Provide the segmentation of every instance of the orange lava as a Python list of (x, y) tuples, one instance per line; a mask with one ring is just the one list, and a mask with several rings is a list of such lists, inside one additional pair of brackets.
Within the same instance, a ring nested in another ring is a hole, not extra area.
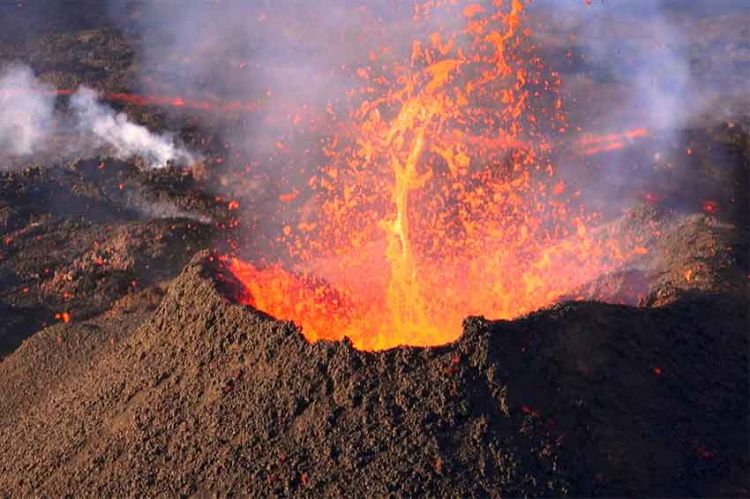
[[(210, 113), (223, 114), (251, 113), (258, 110), (259, 105), (258, 101), (229, 101), (213, 99), (193, 99), (175, 95), (158, 95), (116, 92), (107, 92), (102, 94), (103, 101), (116, 102), (128, 105), (144, 107), (150, 106), (179, 108)], [(21, 88), (15, 89), (7, 88), (0, 91), (0, 97), (27, 94), (30, 90)], [(76, 93), (77, 89), (57, 89), (50, 92), (55, 95), (69, 96)]]
[(178, 96), (148, 95), (124, 93), (104, 93), (103, 98), (108, 101), (140, 106), (155, 106), (181, 108), (212, 113), (248, 113), (255, 112), (258, 108), (258, 103), (254, 101), (225, 101), (202, 99), (189, 99)]
[[(304, 186), (312, 195), (282, 196), (281, 203), (299, 203), (296, 217), (279, 230), (292, 264), (256, 264), (233, 259), (229, 267), (248, 290), (240, 300), (279, 318), (295, 321), (309, 340), (350, 338), (358, 349), (379, 350), (401, 345), (439, 345), (458, 339), (465, 316), (482, 315), (493, 318), (513, 318), (547, 305), (639, 252), (630, 247), (625, 250), (588, 228), (593, 217), (574, 205), (574, 194), (557, 175), (549, 157), (551, 137), (566, 130), (556, 74), (547, 72), (529, 44), (529, 30), (523, 26), (525, 2), (496, 0), (474, 4), (453, 0), (432, 0), (417, 6), (413, 19), (415, 35), (408, 54), (388, 46), (372, 51), (367, 66), (356, 72), (363, 79), (361, 92), (351, 94), (351, 111), (331, 129), (335, 131), (323, 146), (327, 159)], [(586, 155), (617, 146), (647, 133), (638, 129), (621, 136), (584, 137), (578, 145)], [(426, 36), (423, 24), (438, 16), (462, 20), (461, 27), (432, 28)]]
[(71, 321), (71, 317), (70, 313), (66, 312), (61, 312), (63, 313), (59, 313), (55, 314), (55, 318), (64, 322), (64, 323), (68, 323)]
[(576, 148), (580, 155), (593, 155), (622, 149), (637, 139), (643, 138), (649, 136), (649, 131), (644, 128), (637, 128), (629, 131), (604, 135), (586, 135), (577, 141)]

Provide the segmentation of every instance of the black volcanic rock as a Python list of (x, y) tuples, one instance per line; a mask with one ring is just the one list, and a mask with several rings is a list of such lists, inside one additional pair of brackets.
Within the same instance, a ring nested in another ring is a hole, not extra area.
[[(0, 493), (4, 495), (186, 495), (191, 494), (372, 496), (394, 495), (745, 495), (748, 491), (748, 417), (747, 300), (741, 295), (686, 294), (664, 308), (642, 309), (595, 303), (566, 303), (513, 322), (467, 319), (460, 341), (440, 348), (401, 348), (379, 353), (358, 352), (347, 343), (307, 343), (292, 324), (280, 322), (230, 300), (237, 283), (206, 253), (198, 255), (172, 284), (157, 311), (136, 330), (117, 336), (108, 347), (95, 349), (81, 369), (60, 371), (54, 390), (28, 389), (35, 401), (22, 410), (3, 392), (14, 389), (2, 382), (1, 407)], [(2, 380), (12, 379), (14, 358), (34, 356), (51, 332), (37, 333), (3, 363)], [(60, 337), (74, 343), (90, 333), (86, 323), (55, 326)], [(49, 374), (36, 362), (41, 379)]]

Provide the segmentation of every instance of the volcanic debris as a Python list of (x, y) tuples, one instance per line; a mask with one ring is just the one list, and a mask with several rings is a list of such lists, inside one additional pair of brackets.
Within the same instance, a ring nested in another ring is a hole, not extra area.
[(589, 302), (562, 304), (513, 322), (467, 318), (462, 338), (454, 344), (435, 348), (401, 348), (379, 353), (359, 352), (346, 342), (307, 343), (293, 324), (277, 321), (231, 300), (239, 285), (214, 256), (202, 252), (173, 281), (156, 312), (135, 329), (122, 328), (114, 319), (57, 325), (34, 336), (0, 366), (2, 380), (26, 379), (33, 358), (66, 356), (77, 358), (75, 370), (63, 361), (33, 362), (37, 383), (25, 383), (26, 399), (7, 399), (14, 386), (3, 383), (0, 438), (5, 444), (0, 459), (0, 490), (17, 495), (65, 495), (85, 492), (108, 495), (272, 494), (359, 495), (687, 495), (742, 494), (747, 492), (748, 441), (747, 300), (735, 294), (687, 294), (663, 308), (643, 309)]

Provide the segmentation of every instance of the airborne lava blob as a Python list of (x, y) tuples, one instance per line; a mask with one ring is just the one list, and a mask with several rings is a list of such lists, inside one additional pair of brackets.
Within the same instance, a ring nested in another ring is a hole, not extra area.
[[(248, 289), (243, 301), (279, 318), (295, 321), (309, 340), (350, 338), (357, 348), (376, 350), (402, 345), (440, 345), (457, 339), (462, 319), (470, 314), (509, 319), (552, 303), (562, 295), (621, 264), (626, 255), (608, 237), (596, 236), (588, 228), (596, 219), (581, 208), (563, 180), (557, 177), (551, 158), (553, 146), (566, 130), (557, 74), (546, 70), (529, 40), (523, 2), (498, 0), (470, 5), (461, 2), (436, 0), (418, 5), (411, 20), (414, 34), (406, 52), (388, 45), (371, 49), (368, 62), (356, 72), (362, 80), (362, 89), (349, 95), (350, 108), (345, 118), (335, 118), (322, 149), (326, 159), (303, 187), (313, 193), (295, 222), (285, 225), (280, 236), (289, 252), (284, 264), (231, 262), (231, 269)], [(592, 149), (610, 144), (590, 143)]]

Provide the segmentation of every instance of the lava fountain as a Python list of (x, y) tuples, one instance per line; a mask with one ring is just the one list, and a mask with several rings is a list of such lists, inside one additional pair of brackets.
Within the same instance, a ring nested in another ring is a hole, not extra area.
[(229, 266), (246, 288), (242, 301), (278, 318), (296, 322), (310, 341), (349, 338), (358, 349), (378, 350), (401, 345), (441, 345), (459, 337), (463, 318), (472, 315), (510, 319), (550, 304), (585, 283), (620, 266), (631, 253), (625, 244), (594, 229), (598, 217), (583, 208), (571, 183), (559, 177), (553, 163), (555, 143), (568, 133), (557, 77), (536, 55), (526, 26), (525, 2), (497, 0), (469, 5), (457, 1), (435, 0), (418, 4), (410, 21), (414, 31), (407, 51), (386, 45), (370, 50), (368, 60), (357, 71), (362, 87), (348, 96), (349, 108), (344, 118), (335, 118), (321, 147), (322, 160), (303, 187), (310, 197), (278, 234), (288, 255), (276, 262), (250, 263), (234, 257)]

